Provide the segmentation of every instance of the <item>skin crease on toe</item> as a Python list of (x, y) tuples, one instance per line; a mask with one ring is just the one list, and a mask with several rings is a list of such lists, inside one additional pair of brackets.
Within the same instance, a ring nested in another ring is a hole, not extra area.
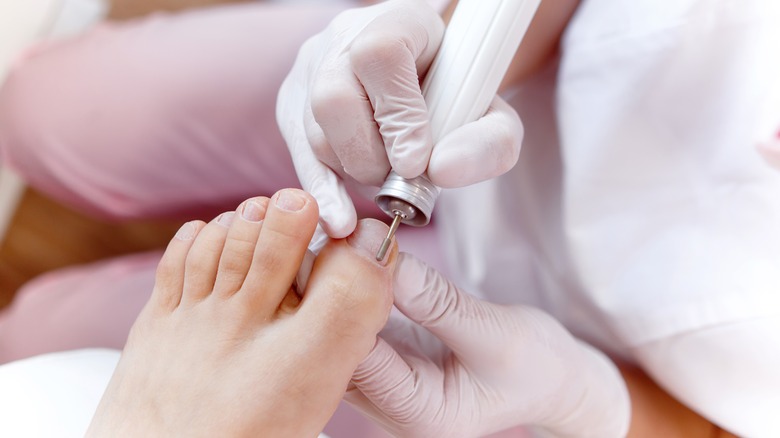
[(266, 197), (257, 197), (245, 201), (237, 208), (235, 217), (228, 232), (225, 244), (219, 262), (219, 266), (214, 284), (214, 294), (218, 296), (230, 296), (241, 287), (251, 264), (253, 254), (262, 225), (270, 200)]
[(304, 191), (293, 189), (286, 189), (278, 192), (271, 199), (262, 226), (252, 258), (251, 265), (241, 288), (236, 294), (257, 317), (264, 319), (271, 319), (286, 296), (300, 268), (318, 221), (318, 206), (313, 197)]
[[(249, 284), (253, 270), (274, 273), (272, 267), (257, 264), (281, 262), (273, 259), (254, 259), (239, 292), (228, 296), (212, 296), (179, 305), (186, 275), (196, 274), (202, 278), (218, 277), (217, 272), (187, 272), (194, 269), (219, 270), (216, 263), (188, 264), (194, 247), (210, 253), (219, 253), (227, 240), (208, 238), (207, 244), (195, 245), (207, 226), (223, 226), (215, 223), (193, 222), (185, 225), (168, 247), (159, 268), (155, 292), (133, 327), (119, 364), (94, 417), (87, 436), (256, 436), (260, 430), (266, 436), (317, 436), (335, 410), (358, 363), (369, 353), (392, 305), (392, 281), (398, 250), (394, 243), (385, 260), (379, 263), (373, 258), (388, 228), (379, 221), (363, 220), (350, 238), (330, 241), (318, 256), (299, 306), (283, 297), (286, 311), (273, 314), (270, 319), (247, 318), (249, 306), (261, 305), (264, 295), (275, 309), (280, 301), (264, 294), (265, 278)], [(305, 253), (308, 232), (316, 226), (316, 217), (297, 219), (295, 214), (273, 224), (282, 237), (266, 241), (268, 253)], [(262, 226), (269, 224), (275, 207), (270, 207)], [(231, 221), (231, 228), (241, 224), (238, 213)], [(316, 210), (316, 204), (307, 203), (304, 207)], [(264, 245), (261, 231), (257, 247)], [(274, 248), (282, 243), (290, 248)], [(255, 294), (248, 302), (246, 296)]]

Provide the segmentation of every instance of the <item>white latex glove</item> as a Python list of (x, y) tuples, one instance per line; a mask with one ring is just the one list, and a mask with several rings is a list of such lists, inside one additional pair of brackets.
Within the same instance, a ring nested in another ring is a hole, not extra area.
[(318, 200), (324, 229), (331, 237), (342, 238), (351, 233), (356, 225), (355, 208), (344, 187), (344, 181), (380, 187), (391, 168), (406, 179), (418, 176), (428, 169), (431, 180), (441, 187), (459, 187), (485, 180), (504, 173), (514, 165), (518, 157), (523, 130), (518, 116), (509, 105), (497, 98), (484, 117), (445, 136), (434, 148), (427, 110), (420, 88), (420, 79), (428, 70), (442, 40), (444, 25), (438, 14), (426, 2), (409, 0), (389, 0), (378, 5), (346, 11), (334, 19), (324, 31), (309, 40), (302, 46), (293, 69), (281, 87), (277, 104), (277, 120), (289, 148), (302, 186)]
[(432, 355), (430, 342), (408, 330), (381, 336), (372, 352), (352, 376), (356, 388), (348, 391), (347, 400), (390, 432), (399, 436), (440, 437), (477, 437), (523, 424), (536, 426), (557, 436), (597, 437), (602, 438), (625, 436), (629, 426), (630, 404), (626, 387), (616, 367), (601, 353), (574, 338), (558, 323), (542, 311), (522, 306), (502, 306), (479, 300), (463, 292), (436, 272), (408, 254), (402, 254), (396, 269), (395, 304), (402, 313), (440, 339), (449, 348)]

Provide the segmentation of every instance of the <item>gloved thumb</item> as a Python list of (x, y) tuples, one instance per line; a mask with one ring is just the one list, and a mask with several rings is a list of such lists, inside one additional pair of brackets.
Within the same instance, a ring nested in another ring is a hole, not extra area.
[(339, 239), (349, 236), (355, 229), (357, 222), (355, 208), (341, 180), (328, 168), (319, 161), (311, 165), (320, 168), (315, 170), (310, 168), (306, 173), (299, 173), (302, 188), (313, 196), (317, 201), (320, 211), (320, 225), (330, 237)]
[(520, 118), (514, 109), (500, 97), (496, 96), (486, 114), (475, 122), (469, 123), (447, 134), (434, 146), (428, 167), (428, 176), (435, 185), (445, 188), (455, 188), (467, 186), (499, 176), (510, 170), (518, 160), (524, 133), (524, 129)]
[[(443, 380), (443, 371), (432, 362), (411, 353), (403, 357), (389, 344), (379, 337), (375, 346), (369, 354), (358, 366), (353, 374), (352, 381), (356, 388), (345, 393), (345, 400), (395, 434), (400, 436), (403, 424), (412, 424), (428, 420), (418, 418), (427, 408), (429, 403), (441, 403), (441, 389), (432, 386)], [(438, 397), (440, 400), (431, 400)]]
[(391, 166), (400, 175), (406, 178), (413, 178), (423, 173), (427, 167), (433, 145), (428, 112), (420, 86), (420, 78), (429, 68), (440, 45), (444, 32), (444, 23), (436, 11), (425, 2), (402, 0), (396, 0), (384, 3), (389, 12), (378, 16), (366, 26), (352, 44), (350, 51), (350, 60), (353, 71), (364, 88), (374, 110), (374, 118), (379, 128)]
[(480, 368), (486, 364), (485, 358), (495, 354), (497, 344), (501, 343), (508, 330), (501, 326), (506, 318), (504, 308), (478, 299), (461, 290), (437, 271), (409, 254), (401, 253), (395, 275), (394, 304), (409, 319), (427, 329), (453, 351), (467, 367)]

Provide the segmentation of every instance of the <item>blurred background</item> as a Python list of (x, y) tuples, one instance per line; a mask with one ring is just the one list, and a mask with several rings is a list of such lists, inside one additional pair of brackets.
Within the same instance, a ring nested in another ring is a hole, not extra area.
[[(57, 268), (84, 263), (112, 256), (164, 247), (182, 222), (150, 221), (135, 221), (118, 224), (92, 218), (61, 205), (27, 186), (8, 170), (0, 167), (0, 308), (7, 306), (20, 286), (37, 275)], [(140, 17), (159, 11), (178, 11), (226, 3), (239, 3), (246, 0), (112, 0), (105, 3), (89, 2), (77, 3), (68, 11), (53, 11), (59, 15), (54, 19), (48, 14), (39, 15), (45, 18), (30, 17), (31, 21), (37, 19), (42, 23), (31, 23), (26, 32), (37, 32), (33, 35), (24, 33), (13, 35), (6, 29), (0, 30), (0, 52), (11, 52), (11, 46), (21, 43), (23, 39), (38, 40), (81, 31), (103, 17), (108, 20), (121, 21)], [(0, 0), (0, 15), (9, 16), (18, 11), (12, 7), (18, 0)], [(0, 68), (0, 83), (5, 71)]]

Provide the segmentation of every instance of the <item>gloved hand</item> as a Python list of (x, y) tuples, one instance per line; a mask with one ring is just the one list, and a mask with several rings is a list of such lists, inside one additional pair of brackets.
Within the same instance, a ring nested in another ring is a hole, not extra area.
[(328, 27), (303, 45), (293, 68), (280, 89), (277, 106), (277, 120), (292, 156), (301, 185), (318, 200), (324, 229), (330, 236), (340, 238), (352, 232), (356, 223), (355, 208), (345, 190), (344, 182), (380, 187), (391, 168), (405, 178), (416, 177), (428, 170), (431, 181), (442, 187), (460, 187), (495, 177), (509, 170), (517, 160), (523, 131), (519, 117), (509, 105), (497, 97), (484, 118), (455, 130), (433, 146), (427, 110), (420, 88), (420, 79), (428, 70), (442, 40), (444, 25), (437, 13), (424, 2), (407, 0), (390, 0), (374, 6), (346, 11), (333, 20)]
[(408, 254), (402, 254), (396, 269), (395, 305), (402, 313), (440, 339), (447, 347), (443, 352), (430, 354), (431, 346), (424, 336), (389, 328), (397, 333), (383, 333), (372, 352), (358, 368), (353, 376), (354, 387), (345, 398), (360, 410), (380, 423), (388, 431), (399, 436), (442, 437), (476, 437), (524, 424), (537, 426), (558, 436), (623, 437), (628, 429), (630, 408), (627, 390), (615, 366), (599, 352), (575, 339), (558, 323), (542, 311), (522, 306), (502, 306), (479, 300), (463, 292), (436, 272)]

